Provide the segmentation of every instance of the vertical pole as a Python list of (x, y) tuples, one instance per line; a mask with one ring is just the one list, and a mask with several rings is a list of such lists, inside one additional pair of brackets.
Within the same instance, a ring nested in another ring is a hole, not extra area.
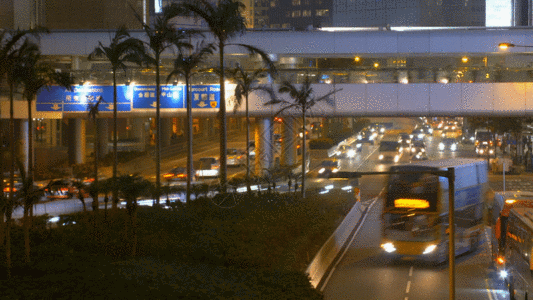
[(455, 185), (454, 183), (455, 179), (454, 168), (448, 168), (448, 176), (447, 174), (449, 185), (449, 247), (449, 280), (450, 284), (449, 289), (449, 300), (455, 300), (455, 229), (454, 218), (455, 220), (454, 211), (454, 203)]

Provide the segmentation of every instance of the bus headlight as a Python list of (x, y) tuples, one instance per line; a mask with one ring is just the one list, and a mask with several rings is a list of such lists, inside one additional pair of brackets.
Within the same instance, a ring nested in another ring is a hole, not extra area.
[(391, 253), (396, 251), (396, 249), (392, 243), (388, 242), (389, 243), (385, 243), (381, 245), (381, 249), (382, 247), (387, 253)]
[(500, 277), (503, 278), (507, 278), (508, 274), (509, 273), (505, 270), (501, 270), (500, 273)]
[(437, 246), (435, 245), (431, 245), (427, 247), (426, 248), (423, 253), (424, 254), (428, 254), (432, 252), (436, 249)]

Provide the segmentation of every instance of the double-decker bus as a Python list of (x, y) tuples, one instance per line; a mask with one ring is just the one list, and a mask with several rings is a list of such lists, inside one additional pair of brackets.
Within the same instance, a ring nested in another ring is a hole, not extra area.
[(479, 245), (483, 228), (483, 208), (488, 186), (488, 167), (486, 161), (475, 159), (449, 159), (445, 160), (427, 161), (404, 165), (391, 167), (389, 171), (398, 173), (389, 176), (386, 188), (382, 218), (382, 242), (381, 246), (385, 252), (395, 257), (410, 256), (440, 264), (448, 259), (448, 238), (449, 232), (448, 225), (449, 183), (447, 177), (440, 177), (431, 172), (448, 170), (448, 168), (454, 168), (455, 179), (454, 183), (455, 189), (454, 197), (455, 217), (455, 254), (458, 255), (468, 251), (474, 251)]
[(508, 191), (506, 192), (495, 192), (491, 210), (491, 214), (489, 217), (492, 227), (492, 253), (493, 259), (500, 264), (504, 264), (504, 253), (506, 245), (507, 220), (508, 220), (510, 210), (513, 208), (524, 207), (529, 207), (533, 208), (533, 192), (521, 191)]
[(526, 299), (527, 295), (533, 296), (533, 208), (520, 207), (510, 209), (507, 225), (506, 237), (507, 241), (505, 249), (505, 261), (504, 268), (501, 272), (507, 283), (511, 300), (518, 299)]

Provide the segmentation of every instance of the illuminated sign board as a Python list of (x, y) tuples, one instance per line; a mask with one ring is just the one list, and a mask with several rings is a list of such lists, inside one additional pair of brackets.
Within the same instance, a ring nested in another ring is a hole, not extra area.
[[(44, 112), (89, 112), (89, 104), (94, 104), (102, 97), (103, 101), (99, 107), (99, 111), (113, 111), (113, 86), (74, 86), (72, 91), (69, 91), (64, 88), (57, 86), (53, 86), (48, 89), (42, 89), (38, 95), (36, 103), (37, 111)], [(157, 104), (156, 99), (156, 87), (152, 85), (144, 85), (140, 86), (134, 85), (119, 85), (117, 88), (117, 110), (123, 112), (128, 112), (136, 110), (156, 109)], [(220, 85), (194, 85), (190, 87), (190, 94), (192, 102), (192, 108), (202, 109), (203, 108), (219, 108), (220, 98)], [(185, 85), (160, 85), (160, 109), (186, 109)]]
[(507, 27), (512, 26), (512, 1), (508, 0), (486, 0), (486, 12), (485, 17), (486, 15), (485, 26), (488, 27)]
[(394, 206), (397, 208), (422, 209), (430, 208), (429, 207), (429, 201), (421, 199), (395, 199), (394, 202)]

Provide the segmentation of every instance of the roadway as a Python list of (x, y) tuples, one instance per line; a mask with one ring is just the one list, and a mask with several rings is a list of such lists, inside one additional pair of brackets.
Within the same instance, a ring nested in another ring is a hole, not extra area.
[[(319, 287), (327, 300), (340, 299), (396, 299), (400, 300), (427, 299), (449, 299), (449, 275), (447, 263), (436, 266), (430, 264), (412, 260), (393, 260), (385, 255), (380, 248), (381, 238), (381, 218), (382, 202), (380, 198), (372, 198), (383, 189), (385, 177), (375, 175), (361, 178), (360, 184), (362, 191), (363, 206), (368, 207), (366, 217), (344, 253), (337, 260), (333, 269), (326, 277), (326, 281)], [(486, 236), (483, 246), (473, 253), (463, 255), (456, 258), (456, 299), (488, 299), (492, 300), (509, 298), (508, 293), (492, 268), (489, 268), (491, 261), (490, 246)], [(343, 161), (341, 165), (348, 171), (386, 171), (391, 164), (381, 164), (377, 157), (377, 147), (370, 148), (360, 163), (355, 163), (361, 157), (351, 161)], [(473, 145), (459, 145), (458, 151), (438, 151), (437, 146), (441, 138), (435, 137), (426, 141), (429, 159), (439, 159), (459, 157), (475, 157)], [(493, 186), (499, 183), (496, 177), (491, 174), (491, 182)], [(399, 163), (407, 163), (410, 159), (404, 155)], [(485, 234), (490, 234), (489, 227)], [(501, 187), (501, 175), (499, 181)]]

